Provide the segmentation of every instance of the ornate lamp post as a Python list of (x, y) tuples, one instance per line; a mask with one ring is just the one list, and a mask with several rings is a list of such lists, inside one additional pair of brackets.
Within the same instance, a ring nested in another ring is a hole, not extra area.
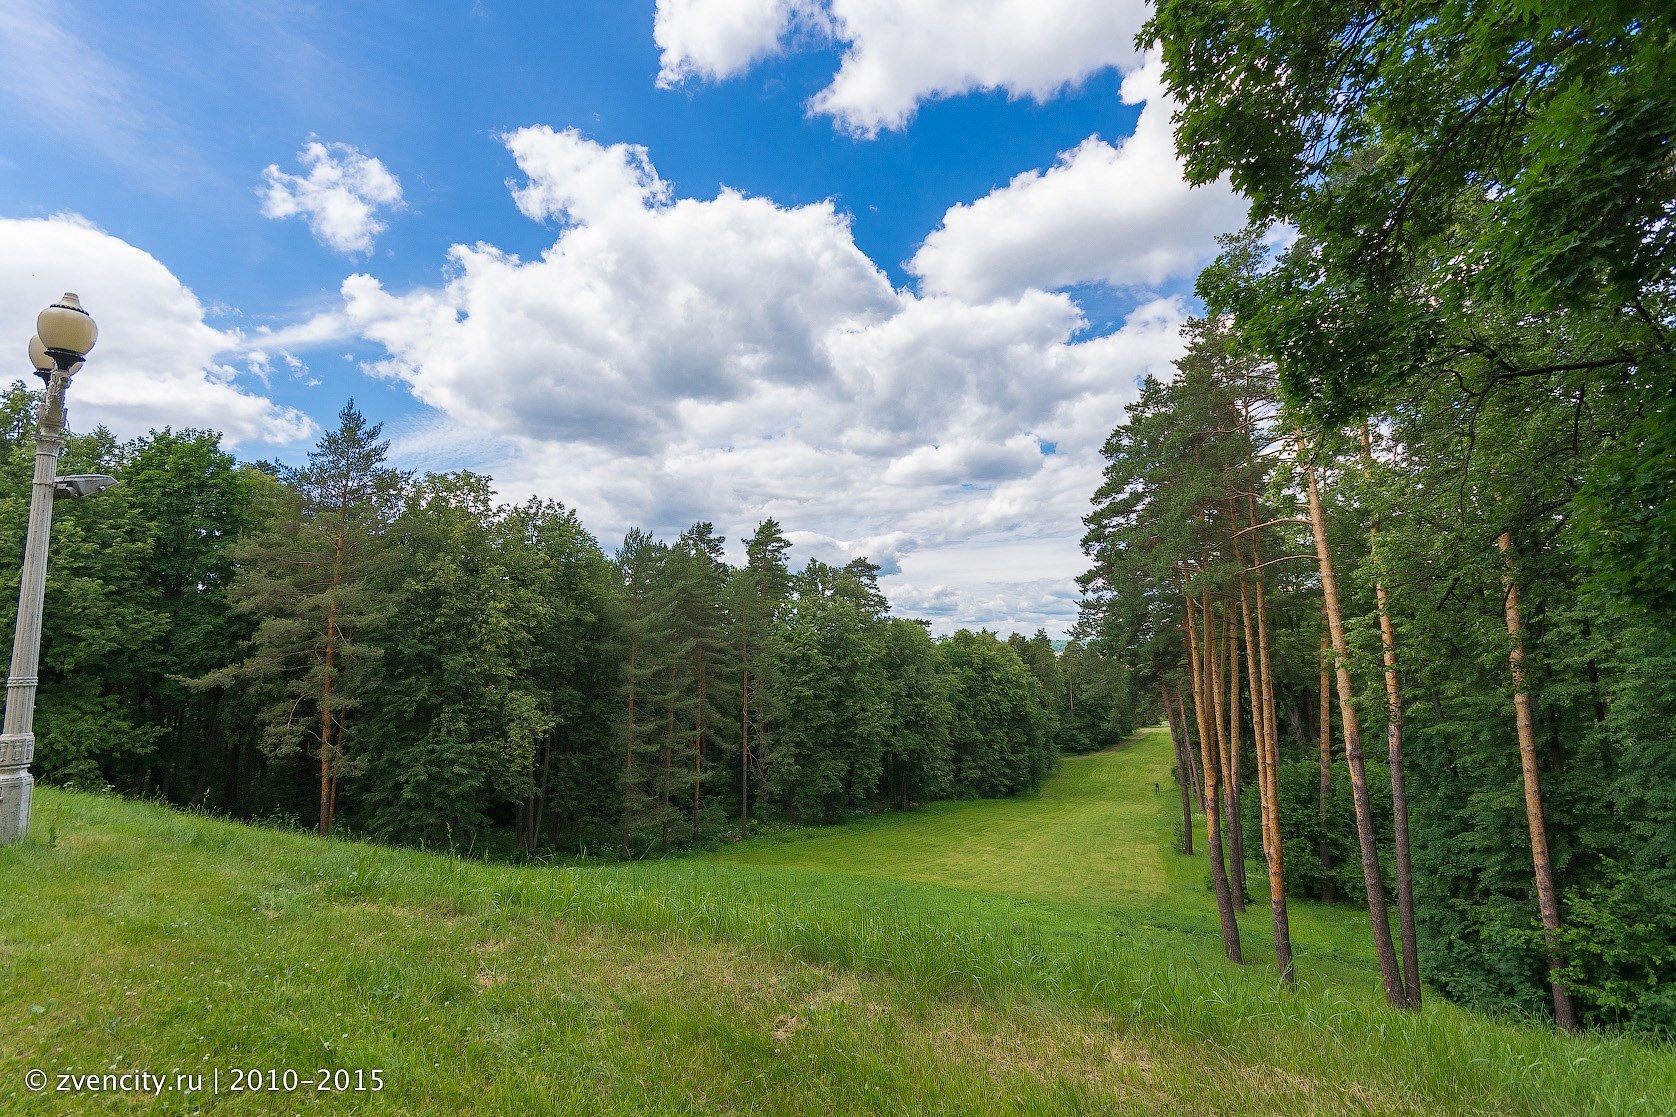
[(37, 335), (28, 346), (35, 370), (48, 384), (38, 416), (35, 467), (10, 674), (8, 679), (3, 726), (0, 730), (0, 845), (18, 841), (28, 833), (33, 781), (28, 769), (34, 753), (33, 718), (52, 505), (56, 496), (79, 496), (114, 483), (114, 479), (90, 476), (56, 478), (57, 460), (64, 443), (64, 398), (69, 382), (96, 341), (98, 329), (73, 292), (37, 316)]

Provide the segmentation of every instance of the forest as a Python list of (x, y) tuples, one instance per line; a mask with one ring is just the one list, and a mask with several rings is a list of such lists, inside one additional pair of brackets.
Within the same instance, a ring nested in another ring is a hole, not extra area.
[[(760, 826), (826, 821), (948, 797), (1001, 797), (1037, 787), (1062, 754), (1109, 746), (1130, 731), (1135, 710), (1127, 671), (1077, 642), (1057, 652), (1047, 638), (964, 631), (935, 641), (923, 624), (892, 616), (869, 561), (787, 568), (788, 540), (770, 518), (745, 543), (745, 564), (731, 567), (712, 525), (699, 522), (668, 542), (633, 529), (613, 557), (557, 502), (496, 503), (489, 478), (469, 473), (411, 475), (385, 465), (387, 445), (351, 402), (302, 467), (237, 462), (212, 432), (166, 430), (123, 444), (102, 430), (70, 437), (63, 468), (106, 472), (122, 482), (97, 499), (65, 503), (55, 522), (44, 631), (38, 765), (46, 781), (397, 843), (513, 856), (590, 850), (628, 857), (744, 837)], [(18, 551), (25, 531), (36, 396), (19, 382), (0, 402), (6, 499), (0, 501), (0, 534)]]
[(1424, 985), (1472, 1007), (1548, 1013), (1562, 1030), (1606, 1022), (1668, 1035), (1676, 1025), (1676, 500), (1676, 366), (1669, 343), (1676, 312), (1671, 23), (1574, 3), (1524, 7), (1492, 23), (1469, 4), (1308, 14), (1279, 5), (1165, 0), (1141, 37), (1162, 50), (1188, 176), (1203, 183), (1225, 173), (1252, 202), (1251, 223), (1198, 278), (1203, 308), (1171, 380), (1152, 379), (1104, 448), (1108, 470), (1088, 520), (1087, 618), (1096, 648), (1127, 666), (1168, 718), (1177, 749), (1185, 843), (1201, 828), (1228, 959), (1239, 963), (1247, 854), (1265, 865), (1279, 970), (1291, 974), (1287, 896), (1365, 902), (1388, 1003), (1418, 1009)]

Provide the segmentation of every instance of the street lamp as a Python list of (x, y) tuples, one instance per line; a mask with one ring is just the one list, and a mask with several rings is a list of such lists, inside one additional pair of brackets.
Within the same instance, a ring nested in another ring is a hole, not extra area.
[(52, 504), (57, 496), (82, 496), (114, 483), (114, 479), (89, 474), (57, 479), (55, 466), (64, 443), (64, 398), (70, 379), (80, 368), (97, 339), (97, 327), (71, 292), (37, 316), (37, 336), (28, 345), (33, 368), (48, 384), (38, 415), (35, 465), (13, 650), (0, 738), (0, 846), (22, 839), (28, 832), (33, 781), (28, 769), (34, 755), (33, 717)]

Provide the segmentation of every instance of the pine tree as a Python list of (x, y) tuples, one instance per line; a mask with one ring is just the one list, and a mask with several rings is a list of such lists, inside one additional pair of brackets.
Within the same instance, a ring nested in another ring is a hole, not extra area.
[(686, 650), (682, 674), (691, 689), (686, 702), (691, 724), (682, 727), (683, 751), (692, 755), (690, 832), (700, 834), (702, 793), (706, 782), (730, 752), (731, 736), (725, 732), (731, 707), (728, 671), (731, 664), (725, 594), (729, 570), (723, 558), (723, 540), (715, 534), (712, 523), (700, 522), (683, 532), (674, 548), (665, 575), (672, 608), (675, 637)]
[(398, 511), (407, 476), (384, 465), (389, 443), (380, 441), (381, 424), (369, 424), (350, 400), (339, 414), (339, 428), (323, 436), (302, 467), (283, 471), (285, 488), (262, 531), (235, 552), (238, 569), (229, 593), (236, 606), (259, 620), (242, 662), (199, 677), (203, 685), (224, 685), (237, 681), (260, 688), (267, 700), (260, 716), (263, 748), (271, 758), (312, 754), (319, 763), (318, 829), (322, 837), (330, 833), (338, 783), (358, 767), (348, 748), (347, 714), (358, 702), (366, 670), (378, 651), (365, 641), (389, 603), (372, 578), (392, 558), (384, 539)]

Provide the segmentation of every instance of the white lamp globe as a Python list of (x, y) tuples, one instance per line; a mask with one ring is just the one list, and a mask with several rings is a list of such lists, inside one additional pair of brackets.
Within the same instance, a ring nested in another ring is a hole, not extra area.
[(56, 368), (56, 364), (52, 358), (47, 352), (44, 344), (38, 336), (32, 336), (29, 342), (28, 349), (31, 365), (36, 373), (45, 376)]
[(77, 358), (84, 357), (93, 347), (97, 339), (97, 325), (82, 307), (76, 294), (67, 292), (59, 301), (41, 312), (37, 319), (37, 335), (47, 352), (60, 361), (63, 355), (72, 355)]

